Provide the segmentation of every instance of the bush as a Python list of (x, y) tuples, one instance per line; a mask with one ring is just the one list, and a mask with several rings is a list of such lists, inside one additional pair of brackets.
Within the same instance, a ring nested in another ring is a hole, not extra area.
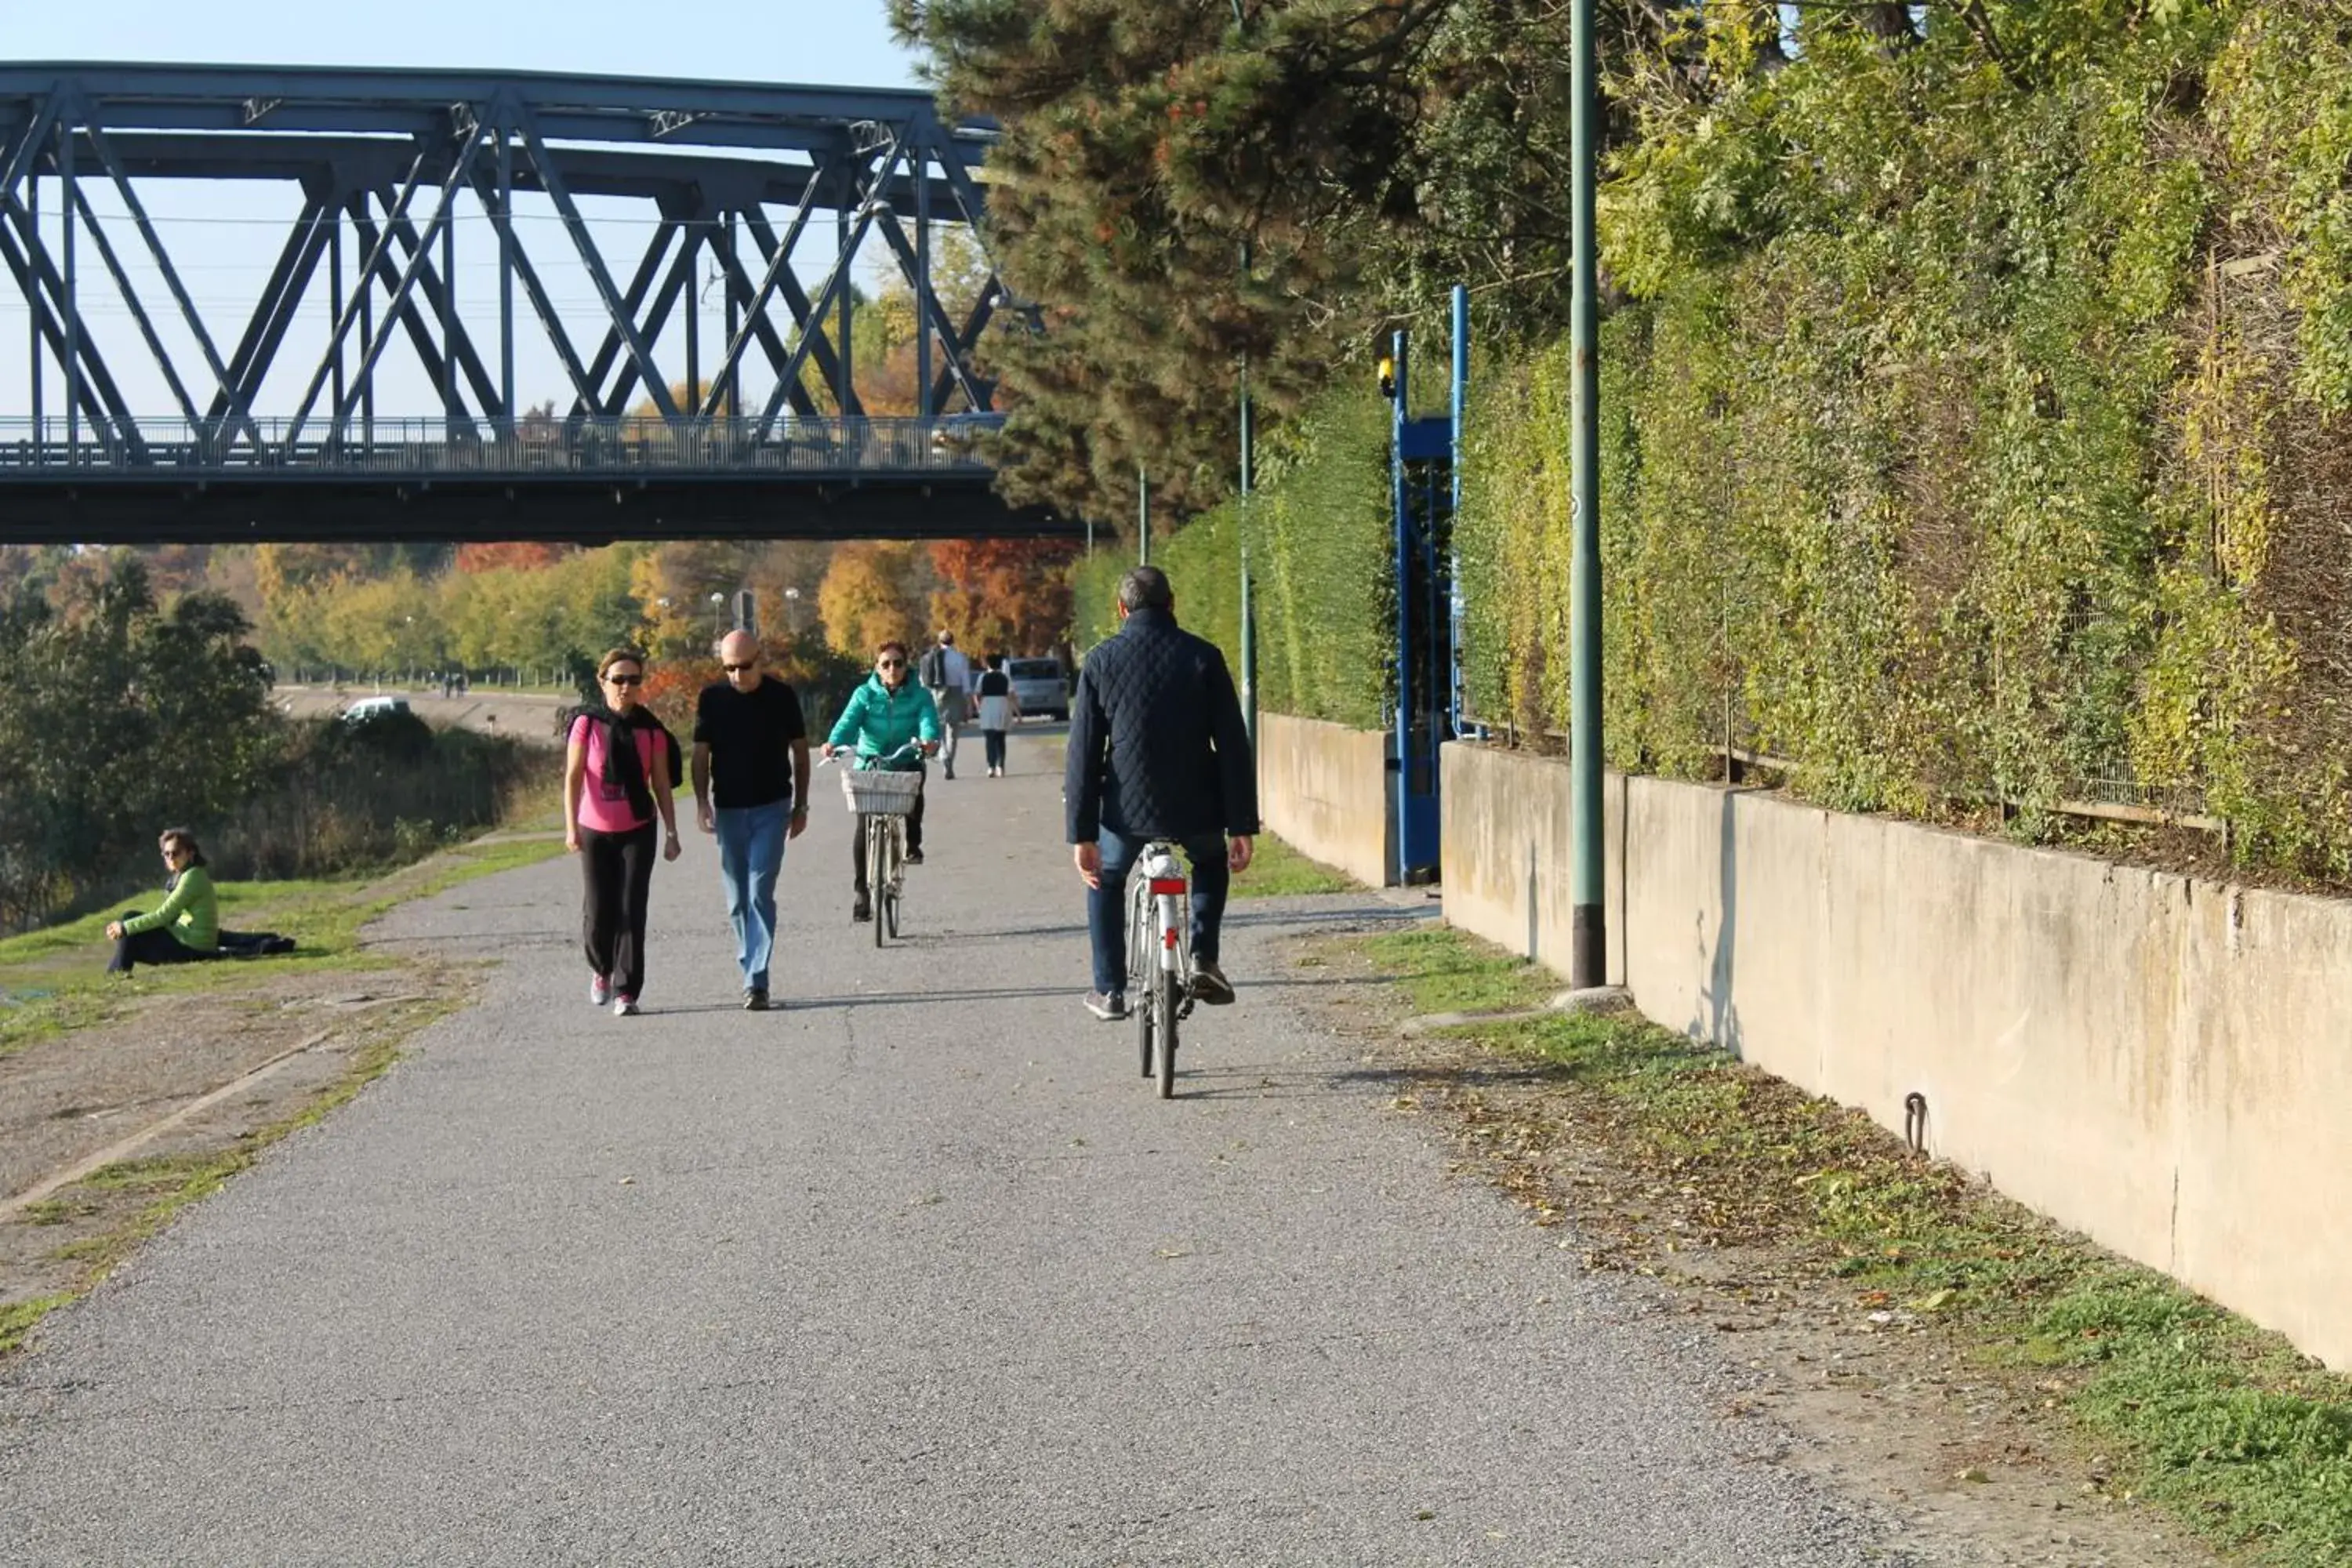
[[(1245, 546), (1255, 581), (1258, 702), (1266, 710), (1370, 729), (1381, 728), (1391, 686), (1391, 648), (1393, 587), (1388, 457), (1389, 405), (1353, 388), (1328, 396), (1298, 420), (1261, 464), (1262, 483), (1249, 501), (1227, 500), (1153, 545), (1153, 562), (1170, 575), (1181, 624), (1219, 645), (1240, 678), (1241, 570)], [(1101, 552), (1079, 564), (1074, 577), (1077, 641), (1084, 647), (1115, 632), (1117, 583), (1131, 563), (1118, 552)]]
[[(2352, 120), (2352, 35), (2314, 7), (2255, 0), (2238, 5), (1996, 7), (2007, 47), (1997, 68), (1970, 27), (1931, 26), (1919, 44), (1891, 52), (1826, 13), (1805, 12), (1802, 54), (1771, 73), (1728, 72), (1703, 102), (1619, 84), (1642, 127), (1603, 195), (1604, 259), (1632, 296), (1604, 329), (1602, 521), (1607, 595), (1607, 753), (1620, 767), (1702, 775), (1727, 741), (1795, 760), (1797, 789), (1834, 807), (1924, 812), (2004, 797), (2021, 834), (2046, 832), (2053, 805), (2087, 797), (2228, 816), (2242, 860), (2352, 879), (2352, 628), (2342, 609), (2352, 591), (2352, 465), (2341, 458), (2352, 396), (2352, 250), (2341, 175)], [(1538, 729), (1567, 724), (1568, 352), (1556, 345), (1480, 380), (1471, 425), (1461, 543), (1469, 606), (1467, 678), (1483, 715)]]

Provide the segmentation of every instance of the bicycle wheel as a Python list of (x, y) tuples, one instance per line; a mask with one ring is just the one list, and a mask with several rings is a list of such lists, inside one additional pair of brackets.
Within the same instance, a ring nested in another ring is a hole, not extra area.
[(899, 937), (904, 871), (904, 855), (903, 851), (904, 818), (895, 818), (890, 834), (891, 847), (891, 869), (887, 893), (884, 899), (882, 913), (887, 923), (887, 934), (894, 941)]
[(1163, 1100), (1174, 1097), (1175, 1058), (1178, 1044), (1178, 1006), (1177, 976), (1172, 970), (1154, 968), (1150, 988), (1153, 1010), (1157, 1015), (1159, 1094)]
[[(884, 905), (887, 895), (888, 859), (887, 847), (888, 836), (887, 826), (881, 818), (868, 814), (864, 819), (866, 826), (867, 883), (871, 902), (877, 906)], [(884, 944), (886, 922), (881, 907), (872, 910), (873, 941), (877, 949)]]
[(1129, 900), (1129, 944), (1128, 984), (1133, 994), (1133, 1011), (1137, 1023), (1141, 1077), (1150, 1078), (1154, 1068), (1153, 989), (1149, 984), (1156, 961), (1150, 940), (1154, 928), (1153, 908), (1149, 898), (1131, 890)]

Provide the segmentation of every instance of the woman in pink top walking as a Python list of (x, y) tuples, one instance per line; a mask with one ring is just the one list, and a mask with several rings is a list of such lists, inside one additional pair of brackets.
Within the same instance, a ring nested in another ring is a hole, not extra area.
[(657, 812), (666, 834), (661, 858), (674, 860), (680, 853), (673, 795), (676, 742), (638, 699), (646, 664), (643, 653), (623, 647), (607, 651), (597, 666), (604, 708), (580, 713), (570, 728), (564, 779), (567, 849), (583, 856), (584, 892), (583, 935), (593, 1005), (610, 1005), (616, 1016), (635, 1015), (643, 980), (647, 902), (656, 847), (655, 817)]

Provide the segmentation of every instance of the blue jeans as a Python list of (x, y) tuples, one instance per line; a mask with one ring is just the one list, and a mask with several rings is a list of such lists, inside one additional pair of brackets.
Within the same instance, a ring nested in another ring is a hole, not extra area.
[(789, 803), (781, 801), (759, 806), (717, 809), (714, 813), (729, 916), (736, 938), (739, 962), (747, 989), (767, 990), (777, 918), (774, 892), (785, 849)]
[[(1126, 889), (1127, 875), (1150, 840), (1119, 835), (1105, 828), (1098, 840), (1102, 861), (1098, 887), (1088, 890), (1088, 922), (1092, 944), (1095, 990), (1107, 994), (1125, 991), (1127, 983)], [(1214, 964), (1218, 962), (1221, 922), (1230, 881), (1225, 837), (1220, 830), (1176, 841), (1191, 865), (1191, 946), (1195, 964)]]

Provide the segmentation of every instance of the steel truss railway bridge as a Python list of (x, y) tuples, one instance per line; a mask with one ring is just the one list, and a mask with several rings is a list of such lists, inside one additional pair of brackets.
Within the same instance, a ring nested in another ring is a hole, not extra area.
[[(934, 231), (982, 219), (987, 121), (950, 122), (922, 91), (500, 73), (17, 63), (0, 66), (0, 315), (26, 323), (23, 392), (0, 384), (0, 542), (523, 538), (1035, 536), (1076, 531), (1077, 521), (1003, 505), (974, 438), (994, 422), (991, 386), (972, 360), (984, 331), (1042, 331), (1038, 307), (1013, 298), (993, 269), (951, 312), (935, 274)], [(250, 311), (236, 321), (208, 319), (147, 199), (158, 190), (227, 192), (232, 182), (277, 184), (296, 211)], [(853, 349), (853, 265), (866, 255), (895, 271), (914, 301), (912, 416), (867, 417)], [(535, 407), (517, 379), (518, 351), (559, 366), (564, 399)], [(615, 230), (647, 237), (625, 279), (605, 253)], [(459, 219), (467, 216), (470, 276), (496, 283), (460, 289)], [(407, 408), (383, 406), (398, 356)]]

